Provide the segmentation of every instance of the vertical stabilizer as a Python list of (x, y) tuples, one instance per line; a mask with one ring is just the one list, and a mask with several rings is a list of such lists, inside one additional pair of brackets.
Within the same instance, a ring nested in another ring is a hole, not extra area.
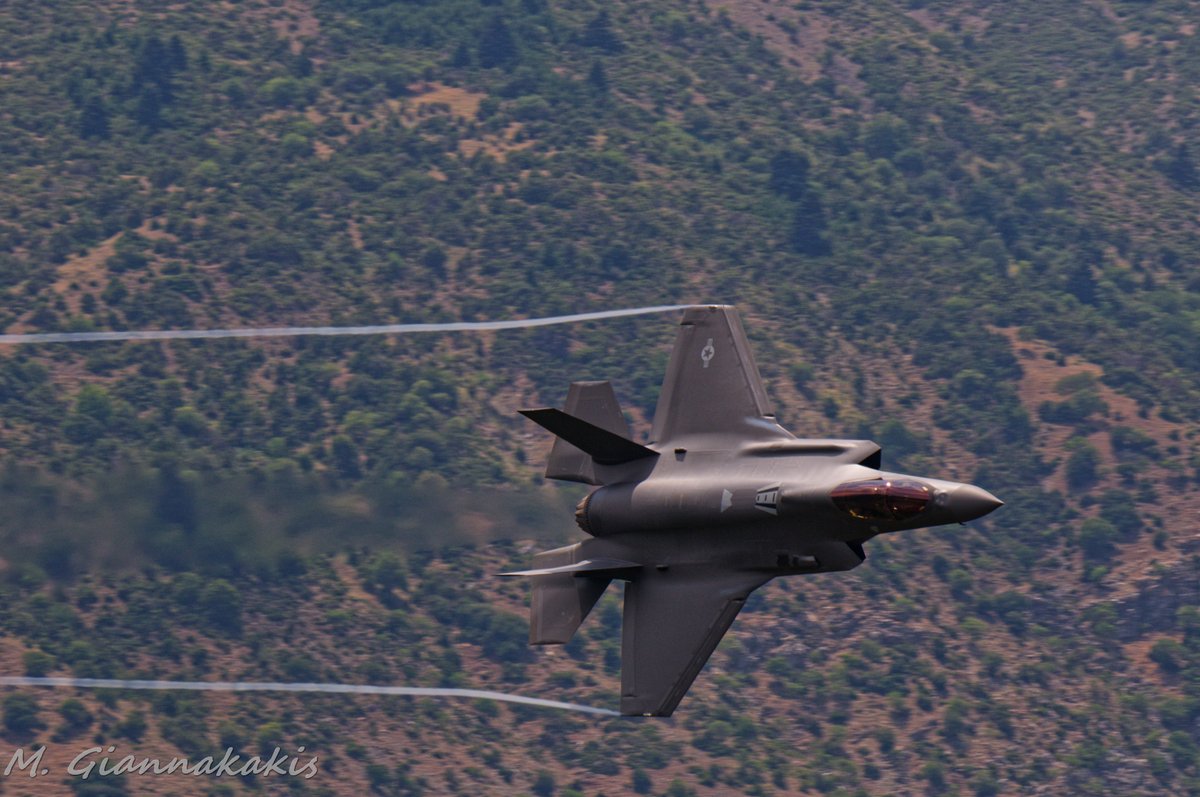
[(736, 309), (725, 304), (691, 307), (684, 313), (655, 412), (652, 436), (654, 442), (662, 446), (696, 435), (726, 434), (746, 440), (791, 439), (791, 435), (777, 424)]

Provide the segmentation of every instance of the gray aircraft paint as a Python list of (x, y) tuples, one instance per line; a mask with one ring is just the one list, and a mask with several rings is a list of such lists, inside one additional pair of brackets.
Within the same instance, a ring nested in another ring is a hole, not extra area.
[(977, 486), (881, 471), (879, 446), (869, 441), (799, 439), (777, 424), (736, 310), (715, 304), (685, 310), (654, 416), (651, 444), (633, 443), (609, 382), (573, 383), (564, 410), (541, 409), (522, 412), (557, 435), (547, 468), (547, 477), (596, 485), (575, 510), (578, 524), (591, 538), (535, 556), (533, 569), (510, 574), (532, 578), (530, 644), (567, 643), (612, 579), (625, 580), (622, 656), (621, 714), (636, 716), (667, 716), (672, 713), (752, 591), (776, 576), (851, 570), (865, 559), (863, 543), (882, 533), (962, 522), (986, 515), (1002, 502)]

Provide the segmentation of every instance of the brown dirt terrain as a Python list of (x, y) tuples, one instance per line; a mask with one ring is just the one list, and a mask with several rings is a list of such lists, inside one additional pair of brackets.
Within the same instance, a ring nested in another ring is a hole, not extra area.
[(480, 102), (488, 95), (457, 87), (447, 85), (434, 81), (415, 85), (409, 88), (415, 95), (410, 102), (419, 115), (423, 110), (430, 111), (442, 110), (437, 106), (443, 106), (451, 115), (470, 120), (476, 117)]
[[(996, 328), (996, 332), (1008, 337), (1025, 373), (1018, 388), (1022, 402), (1032, 416), (1044, 401), (1062, 401), (1065, 397), (1058, 387), (1064, 378), (1087, 373), (1096, 378), (1094, 389), (1110, 409), (1084, 437), (1100, 455), (1100, 483), (1091, 491), (1097, 494), (1107, 488), (1131, 489), (1122, 483), (1116, 469), (1119, 462), (1113, 450), (1110, 433), (1112, 426), (1127, 426), (1149, 436), (1164, 453), (1173, 447), (1182, 449), (1184, 460), (1196, 432), (1183, 424), (1169, 422), (1155, 414), (1143, 417), (1135, 400), (1100, 383), (1103, 369), (1076, 356), (1064, 357), (1046, 342), (1023, 339), (1016, 328)], [(1148, 533), (1126, 546), (1125, 554), (1114, 561), (1113, 571), (1106, 583), (1116, 595), (1130, 595), (1142, 580), (1154, 577), (1156, 567), (1179, 564), (1186, 556), (1180, 544), (1191, 539), (1200, 525), (1200, 509), (1188, 493), (1159, 488), (1154, 504), (1141, 504), (1137, 510), (1146, 518), (1160, 518), (1171, 540), (1166, 550), (1154, 549)], [(1043, 483), (1044, 488), (1070, 496), (1065, 477), (1065, 460), (1066, 442), (1078, 433), (1069, 426), (1044, 423), (1040, 424), (1035, 444), (1049, 458), (1058, 458), (1061, 464)], [(1171, 472), (1161, 460), (1147, 465), (1143, 477), (1158, 485), (1170, 484)], [(1096, 509), (1080, 508), (1085, 516), (1096, 515)]]
[(832, 26), (832, 21), (818, 11), (801, 11), (790, 4), (769, 2), (769, 0), (753, 0), (748, 2), (716, 3), (712, 8), (715, 13), (726, 13), (733, 22), (754, 34), (761, 36), (766, 46), (776, 52), (808, 82), (813, 82), (823, 76), (822, 60), (826, 48), (825, 44)]

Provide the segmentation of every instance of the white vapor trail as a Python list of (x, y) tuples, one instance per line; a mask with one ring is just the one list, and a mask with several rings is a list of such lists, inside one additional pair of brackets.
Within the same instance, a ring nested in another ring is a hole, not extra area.
[(465, 698), (472, 699), (486, 699), (573, 711), (602, 716), (620, 716), (616, 711), (577, 704), (485, 690), (467, 689), (364, 685), (327, 683), (167, 681), (163, 680), (134, 680), (99, 678), (0, 676), (0, 687), (17, 687), (102, 688), (144, 690), (176, 690), (222, 692), (287, 692)]
[[(13, 345), (51, 343), (312, 336), (333, 336), (500, 330), (537, 327), (668, 312), (687, 309), (693, 305), (662, 305), (536, 318), (481, 322), (421, 323), (357, 326), (303, 326), (221, 329), (157, 330), (0, 334), (0, 343)], [(287, 692), (485, 699), (573, 711), (602, 716), (621, 716), (616, 711), (572, 703), (477, 689), (388, 686), (322, 683), (164, 681), (160, 680), (12, 676), (0, 676), (0, 687), (104, 688), (142, 690), (177, 690), (223, 692)]]
[(0, 344), (29, 344), (122, 341), (313, 336), (333, 336), (500, 330), (536, 327), (667, 312), (686, 309), (692, 305), (662, 305), (636, 308), (601, 311), (539, 318), (475, 322), (421, 323), (355, 326), (297, 326), (223, 329), (150, 330), (8, 334), (0, 334)]

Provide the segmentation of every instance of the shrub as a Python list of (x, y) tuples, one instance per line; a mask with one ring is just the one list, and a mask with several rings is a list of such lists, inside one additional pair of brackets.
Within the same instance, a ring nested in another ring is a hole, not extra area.
[(39, 708), (35, 699), (30, 695), (18, 692), (8, 695), (3, 701), (3, 720), (6, 729), (17, 736), (26, 736), (45, 727), (39, 716)]
[(1116, 528), (1109, 522), (1101, 518), (1091, 518), (1084, 521), (1079, 532), (1079, 543), (1086, 560), (1097, 562), (1107, 561), (1114, 553), (1114, 543), (1118, 536)]
[(222, 579), (218, 579), (207, 584), (200, 594), (199, 600), (201, 613), (206, 622), (216, 629), (232, 634), (240, 633), (242, 625), (242, 598), (237, 589), (230, 583)]
[(1157, 444), (1155, 440), (1139, 430), (1123, 426), (1116, 426), (1111, 429), (1110, 435), (1114, 452), (1120, 457), (1149, 457), (1157, 454)]
[(39, 650), (27, 651), (23, 656), (23, 662), (26, 675), (32, 677), (40, 677), (44, 676), (56, 666), (56, 660), (48, 654)]
[(1180, 671), (1185, 654), (1183, 647), (1176, 641), (1172, 639), (1161, 639), (1152, 646), (1148, 654), (1151, 661), (1155, 662), (1163, 672), (1172, 674)]
[(1086, 490), (1095, 484), (1098, 474), (1099, 454), (1093, 446), (1086, 442), (1081, 441), (1074, 448), (1067, 461), (1065, 474), (1068, 487), (1073, 490)]
[(59, 735), (68, 737), (89, 727), (94, 719), (91, 713), (81, 701), (75, 698), (69, 698), (60, 704), (59, 713), (65, 722), (59, 731)]

